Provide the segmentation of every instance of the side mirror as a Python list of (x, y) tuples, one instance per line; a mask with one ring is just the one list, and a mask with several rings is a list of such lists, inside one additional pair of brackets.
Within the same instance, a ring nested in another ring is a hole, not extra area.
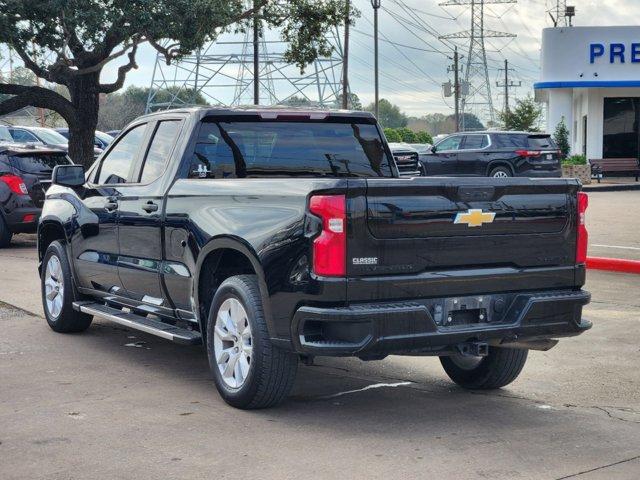
[(435, 145), (430, 148), (431, 153), (435, 154), (436, 152), (437, 154), (437, 148)]
[(52, 174), (52, 184), (71, 187), (83, 186), (85, 182), (85, 171), (83, 165), (59, 165), (54, 167)]

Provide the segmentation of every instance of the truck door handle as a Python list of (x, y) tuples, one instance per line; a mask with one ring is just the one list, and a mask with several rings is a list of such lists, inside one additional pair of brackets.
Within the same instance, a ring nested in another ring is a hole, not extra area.
[(115, 198), (111, 197), (107, 197), (107, 203), (104, 204), (104, 209), (108, 212), (112, 212), (118, 209), (118, 204)]
[(158, 210), (158, 205), (155, 203), (151, 201), (149, 201), (144, 205), (143, 204), (142, 209), (148, 213), (154, 212)]

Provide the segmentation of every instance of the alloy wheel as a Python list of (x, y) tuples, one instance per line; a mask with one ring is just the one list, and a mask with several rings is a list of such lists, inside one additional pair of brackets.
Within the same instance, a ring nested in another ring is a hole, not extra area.
[(237, 389), (242, 387), (250, 372), (252, 357), (252, 334), (246, 311), (240, 301), (234, 298), (227, 298), (218, 309), (214, 331), (214, 356), (223, 381), (229, 387)]
[(60, 315), (63, 306), (64, 292), (63, 272), (62, 271), (60, 260), (56, 255), (52, 255), (49, 259), (46, 266), (44, 286), (45, 286), (45, 295), (47, 310), (51, 317), (56, 318)]

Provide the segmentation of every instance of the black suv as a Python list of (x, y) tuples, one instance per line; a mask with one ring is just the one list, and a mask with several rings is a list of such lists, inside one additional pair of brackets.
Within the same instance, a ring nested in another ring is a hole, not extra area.
[(490, 132), (459, 133), (447, 136), (435, 145), (429, 154), (419, 156), (428, 176), (486, 176), (499, 178), (514, 177), (561, 177), (560, 151), (549, 134), (517, 132)]
[(35, 233), (46, 190), (51, 182), (51, 174), (54, 167), (58, 165), (72, 164), (65, 153), (55, 149), (13, 144), (0, 145), (0, 247), (7, 247), (14, 233)]

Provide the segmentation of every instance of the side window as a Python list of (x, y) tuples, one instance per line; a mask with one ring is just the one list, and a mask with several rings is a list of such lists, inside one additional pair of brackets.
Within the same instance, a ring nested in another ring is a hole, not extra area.
[(11, 130), (11, 133), (14, 141), (20, 143), (26, 143), (35, 142), (42, 143), (33, 134), (25, 130), (17, 129)]
[(233, 152), (223, 138), (216, 123), (203, 122), (201, 124), (193, 155), (191, 159), (188, 175), (188, 178), (227, 178), (236, 176), (236, 169)]
[(528, 149), (528, 135), (524, 134), (506, 134), (500, 134), (495, 137), (500, 148), (521, 149)]
[(462, 136), (453, 136), (445, 139), (437, 145), (437, 151), (449, 151), (458, 150), (460, 147)]
[(466, 150), (471, 150), (482, 149), (488, 145), (486, 135), (465, 135), (465, 140), (463, 148)]
[(168, 120), (159, 122), (150, 144), (143, 167), (140, 182), (144, 184), (152, 182), (161, 176), (164, 170), (174, 146), (180, 130), (181, 120)]
[(102, 160), (98, 176), (97, 184), (101, 185), (106, 184), (128, 183), (130, 171), (135, 161), (146, 131), (147, 124), (141, 124), (128, 131), (118, 142), (114, 147)]

